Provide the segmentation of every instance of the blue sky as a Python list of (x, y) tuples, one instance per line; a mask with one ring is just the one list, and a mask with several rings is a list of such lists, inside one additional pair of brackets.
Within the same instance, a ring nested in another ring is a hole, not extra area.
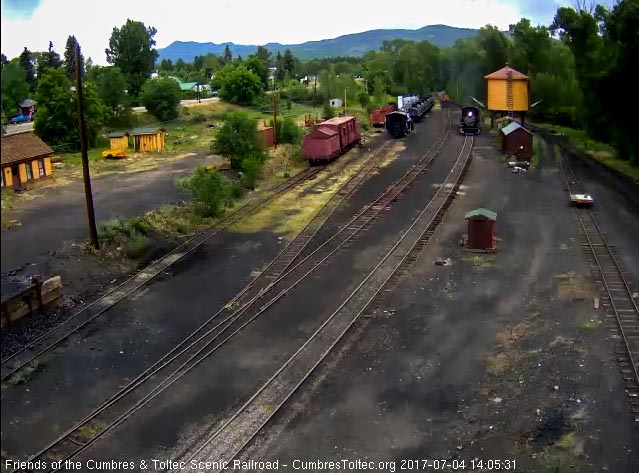
[[(390, 11), (387, 0), (322, 0), (320, 9), (310, 3), (297, 0), (190, 0), (186, 2), (163, 0), (111, 0), (107, 2), (80, 0), (1, 0), (1, 49), (9, 58), (17, 56), (26, 45), (31, 51), (46, 50), (51, 39), (57, 52), (62, 52), (68, 35), (72, 34), (77, 37), (86, 56), (90, 56), (96, 64), (105, 64), (105, 50), (113, 27), (123, 25), (129, 17), (157, 28), (157, 47), (164, 47), (176, 40), (220, 43), (228, 41), (243, 44), (261, 44), (269, 42), (294, 43), (323, 39), (379, 28), (415, 28), (432, 24), (446, 24), (452, 26), (477, 28), (489, 23), (504, 28), (525, 15), (535, 23), (550, 24), (558, 4), (571, 5), (573, 1), (539, 0), (402, 0), (400, 8)], [(615, 0), (603, 0), (610, 5)]]

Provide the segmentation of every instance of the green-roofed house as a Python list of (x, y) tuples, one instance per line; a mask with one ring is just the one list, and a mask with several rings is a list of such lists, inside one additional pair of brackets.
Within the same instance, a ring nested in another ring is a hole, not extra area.
[(125, 131), (115, 131), (108, 134), (108, 137), (110, 141), (110, 149), (113, 150), (121, 149), (124, 150), (128, 149), (129, 145), (129, 133)]
[(181, 82), (179, 83), (180, 89), (182, 92), (187, 91), (196, 90), (196, 85), (197, 87), (198, 82)]
[(495, 239), (494, 228), (497, 216), (498, 215), (494, 212), (484, 208), (478, 208), (465, 214), (465, 218), (468, 223), (468, 235), (466, 247), (469, 251), (480, 252), (491, 252), (495, 251)]
[(165, 145), (166, 129), (159, 127), (142, 127), (133, 129), (128, 133), (133, 137), (134, 143), (134, 152), (149, 152), (153, 151), (158, 152), (165, 150)]

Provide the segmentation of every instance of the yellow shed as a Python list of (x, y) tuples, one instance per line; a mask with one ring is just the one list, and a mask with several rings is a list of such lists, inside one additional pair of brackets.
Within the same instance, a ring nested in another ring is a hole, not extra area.
[(119, 149), (126, 150), (129, 146), (129, 133), (124, 131), (117, 131), (109, 134), (108, 137), (110, 141), (110, 149), (114, 150)]
[(529, 110), (529, 77), (515, 70), (508, 66), (483, 77), (487, 80), (487, 99), (489, 111), (516, 112), (525, 112)]
[(165, 144), (166, 130), (159, 127), (148, 127), (146, 128), (137, 128), (130, 131), (130, 135), (133, 137), (134, 143), (134, 148), (135, 152), (149, 152), (153, 151), (158, 152), (165, 149)]

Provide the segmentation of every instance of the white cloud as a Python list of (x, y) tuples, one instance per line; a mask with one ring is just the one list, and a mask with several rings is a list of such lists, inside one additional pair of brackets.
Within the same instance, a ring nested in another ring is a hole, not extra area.
[(62, 54), (68, 35), (74, 34), (82, 46), (83, 54), (98, 64), (106, 64), (105, 52), (112, 29), (123, 25), (128, 18), (141, 21), (157, 29), (157, 47), (165, 47), (175, 40), (219, 43), (229, 41), (241, 44), (262, 44), (268, 42), (295, 43), (329, 38), (376, 28), (417, 27), (434, 24), (478, 28), (488, 23), (504, 28), (518, 20), (520, 15), (516, 5), (505, 0), (404, 0), (391, 9), (387, 1), (355, 0), (325, 0), (315, 3), (294, 0), (237, 0), (219, 1), (193, 0), (182, 2), (162, 0), (111, 0), (107, 2), (93, 2), (74, 0), (42, 0), (30, 19), (11, 18), (3, 12), (1, 20), (2, 52), (10, 58), (19, 55), (25, 45), (32, 51), (46, 50), (49, 40), (53, 41), (56, 50)]

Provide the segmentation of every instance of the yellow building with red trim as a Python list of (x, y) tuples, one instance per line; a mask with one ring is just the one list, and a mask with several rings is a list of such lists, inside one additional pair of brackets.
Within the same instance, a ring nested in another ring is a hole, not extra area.
[(2, 187), (13, 188), (17, 190), (26, 189), (36, 182), (49, 177), (52, 175), (51, 157), (53, 150), (31, 131), (27, 131), (8, 135), (1, 136), (1, 152), (0, 156), (1, 166)]

